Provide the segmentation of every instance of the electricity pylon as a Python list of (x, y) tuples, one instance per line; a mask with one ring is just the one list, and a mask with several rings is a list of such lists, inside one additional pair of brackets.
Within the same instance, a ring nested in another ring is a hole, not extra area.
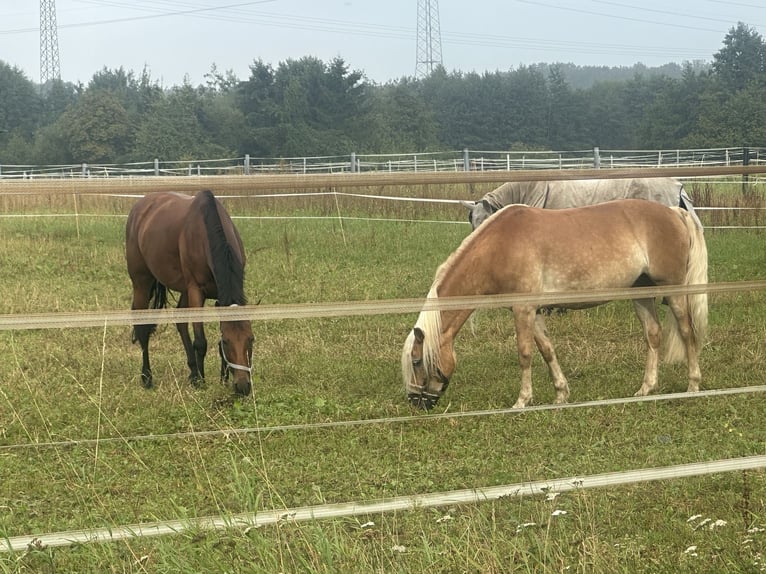
[(441, 38), (439, 19), (439, 13), (438, 0), (418, 0), (417, 11), (416, 67), (415, 75), (419, 78), (426, 77), (431, 74), (435, 67), (442, 65)]
[(52, 79), (60, 79), (60, 64), (55, 3), (55, 0), (40, 0), (40, 81), (41, 85)]

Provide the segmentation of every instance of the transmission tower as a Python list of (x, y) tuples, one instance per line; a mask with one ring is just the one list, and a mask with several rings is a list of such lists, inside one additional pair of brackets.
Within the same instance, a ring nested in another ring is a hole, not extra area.
[(418, 0), (417, 9), (416, 68), (415, 76), (421, 78), (429, 76), (436, 66), (442, 66), (441, 40), (438, 0)]
[(55, 0), (40, 0), (40, 84), (45, 84), (48, 80), (60, 78), (60, 65), (56, 15)]

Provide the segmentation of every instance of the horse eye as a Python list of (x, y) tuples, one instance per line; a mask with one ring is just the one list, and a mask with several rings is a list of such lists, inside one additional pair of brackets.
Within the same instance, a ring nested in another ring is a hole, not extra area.
[(421, 366), (423, 362), (422, 359), (416, 359), (412, 361), (412, 365), (413, 367), (417, 367)]

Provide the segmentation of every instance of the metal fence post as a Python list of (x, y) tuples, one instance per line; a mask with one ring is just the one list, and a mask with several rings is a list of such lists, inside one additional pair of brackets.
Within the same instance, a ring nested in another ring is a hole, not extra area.
[(244, 165), (244, 174), (246, 175), (250, 175), (250, 158), (249, 154), (245, 154)]
[(158, 158), (155, 158), (154, 161), (154, 174), (155, 176), (159, 176), (159, 162)]
[(593, 152), (594, 164), (593, 162), (594, 169), (600, 169), (601, 167), (601, 163), (600, 152), (599, 147), (595, 147), (593, 148)]
[(463, 170), (467, 172), (470, 171), (470, 167), (469, 152), (467, 148), (464, 148), (463, 153)]
[(351, 173), (355, 173), (357, 170), (357, 161), (355, 152), (351, 151), (350, 162), (350, 169)]
[[(742, 162), (743, 166), (749, 165), (750, 161), (750, 151), (748, 147), (743, 147), (743, 158)], [(743, 174), (742, 181), (742, 190), (743, 194), (747, 192), (747, 188), (749, 181), (748, 174)]]

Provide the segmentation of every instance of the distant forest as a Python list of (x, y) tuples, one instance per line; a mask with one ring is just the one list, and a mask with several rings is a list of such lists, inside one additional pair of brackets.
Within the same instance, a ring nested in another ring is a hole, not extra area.
[(690, 62), (649, 69), (641, 64), (628, 68), (584, 67), (567, 64), (538, 64), (505, 71), (466, 74), (438, 69), (425, 79), (405, 78), (383, 84), (368, 82), (363, 71), (351, 70), (340, 57), (326, 63), (311, 56), (275, 65), (255, 59), (245, 80), (212, 67), (203, 85), (162, 86), (147, 73), (103, 68), (86, 85), (54, 81), (38, 86), (15, 67), (0, 60), (0, 165), (92, 164), (142, 162), (157, 158), (163, 161), (198, 160), (244, 156), (272, 158), (328, 155), (421, 152), (448, 150), (581, 150), (598, 146), (604, 149), (675, 149), (766, 145), (766, 43), (754, 29), (741, 22), (727, 33), (710, 63)]

